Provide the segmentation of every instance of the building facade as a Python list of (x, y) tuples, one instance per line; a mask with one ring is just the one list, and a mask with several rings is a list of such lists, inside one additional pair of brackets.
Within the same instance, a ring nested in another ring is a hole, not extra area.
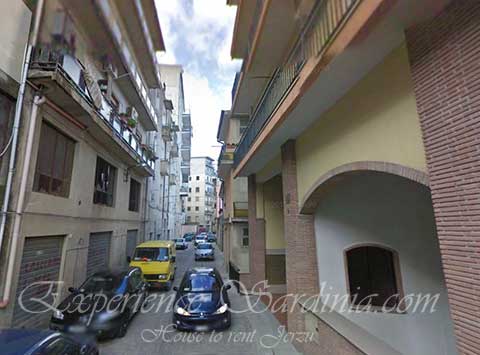
[(216, 206), (216, 188), (217, 178), (213, 163), (213, 159), (209, 157), (191, 157), (191, 169), (189, 179), (188, 195), (186, 205), (186, 223), (195, 225), (202, 230), (212, 231), (212, 227), (215, 216)]
[(222, 201), (222, 208), (219, 214), (219, 228), (217, 234), (217, 239), (220, 240), (224, 252), (225, 264), (229, 269), (231, 278), (248, 284), (249, 282), (244, 278), (249, 276), (250, 270), (250, 253), (248, 225), (248, 178), (244, 177), (233, 178), (233, 154), (235, 149), (248, 122), (248, 116), (234, 117), (230, 111), (222, 111), (220, 118), (217, 136), (217, 141), (223, 145), (219, 155), (218, 162), (218, 176), (222, 183), (220, 194)]
[[(62, 295), (69, 286), (79, 286), (87, 276), (100, 269), (126, 267), (126, 256), (131, 254), (136, 244), (145, 238), (146, 219), (148, 215), (147, 192), (156, 168), (156, 154), (153, 135), (162, 128), (163, 116), (162, 85), (156, 62), (156, 52), (165, 48), (153, 1), (136, 2), (36, 0), (36, 7), (29, 8), (21, 1), (9, 1), (2, 13), (2, 56), (0, 68), (7, 76), (2, 76), (7, 82), (1, 89), (7, 96), (0, 115), (2, 139), (2, 190), (3, 194), (0, 265), (2, 300), (0, 304), (0, 326), (40, 327), (48, 323), (50, 313), (26, 312), (39, 310), (39, 303), (19, 303), (19, 298), (40, 294), (45, 291), (36, 281), (52, 282), (53, 289)], [(16, 99), (17, 109), (11, 110)], [(29, 31), (29, 44), (25, 50)]]
[(170, 65), (162, 64), (159, 67), (165, 86), (165, 93), (166, 99), (171, 101), (171, 125), (172, 129), (169, 135), (164, 142), (165, 150), (165, 154), (163, 158), (168, 164), (168, 176), (165, 174), (165, 208), (164, 219), (166, 219), (165, 230), (164, 235), (166, 239), (170, 239), (180, 237), (182, 232), (181, 227), (186, 222), (186, 210), (187, 188), (190, 165), (192, 128), (190, 113), (185, 112), (185, 100), (183, 80), (183, 68), (179, 65)]
[[(297, 1), (232, 1), (227, 2), (238, 7), (231, 51), (232, 57), (243, 59), (242, 71), (235, 77), (231, 117), (248, 115), (249, 124), (234, 150), (232, 173), (234, 179), (248, 178), (250, 271), (244, 278), (249, 285), (265, 279), (269, 285), (285, 285), (284, 293), (305, 296), (298, 302), (288, 301), (293, 311), (286, 314), (289, 331), (311, 331), (315, 336), (311, 343), (295, 345), (306, 354), (330, 353), (355, 354), (476, 354), (480, 352), (479, 332), (478, 267), (478, 167), (480, 163), (478, 144), (480, 89), (478, 85), (480, 65), (476, 54), (480, 45), (480, 4), (476, 1), (389, 1), (385, 0)], [(427, 295), (436, 295), (435, 309), (426, 312), (411, 308), (411, 299)], [(320, 302), (313, 304), (311, 296), (320, 295)]]

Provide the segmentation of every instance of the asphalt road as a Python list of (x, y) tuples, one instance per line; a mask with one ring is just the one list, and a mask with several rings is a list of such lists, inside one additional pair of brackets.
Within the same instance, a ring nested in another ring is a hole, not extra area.
[[(232, 325), (229, 329), (222, 332), (180, 332), (173, 329), (172, 325), (172, 311), (167, 301), (174, 298), (174, 291), (159, 291), (154, 293), (158, 300), (150, 303), (148, 312), (138, 313), (132, 321), (125, 337), (104, 341), (99, 343), (101, 354), (140, 354), (144, 355), (155, 354), (180, 354), (184, 355), (191, 354), (201, 355), (214, 354), (251, 355), (258, 354), (296, 354), (292, 345), (279, 336), (280, 325), (273, 315), (268, 311), (264, 311), (265, 307), (254, 298), (250, 298), (253, 307), (249, 307), (247, 296), (238, 295), (234, 287), (229, 292), (232, 308), (246, 311), (239, 314), (232, 314)], [(224, 281), (228, 281), (223, 266), (223, 255), (217, 249), (215, 261), (194, 261), (193, 244), (186, 251), (177, 251), (177, 267), (174, 285), (178, 285), (186, 269), (195, 265), (208, 266), (215, 266), (222, 274)]]

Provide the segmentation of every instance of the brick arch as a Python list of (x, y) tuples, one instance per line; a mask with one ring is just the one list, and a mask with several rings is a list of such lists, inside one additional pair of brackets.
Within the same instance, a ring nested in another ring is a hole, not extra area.
[(368, 171), (386, 173), (402, 177), (423, 185), (429, 188), (429, 179), (427, 173), (416, 169), (389, 162), (364, 161), (345, 164), (337, 167), (327, 172), (318, 179), (307, 192), (300, 204), (300, 213), (305, 214), (313, 214), (317, 207), (320, 201), (323, 189), (328, 182), (334, 184), (331, 178), (348, 173), (363, 172)]

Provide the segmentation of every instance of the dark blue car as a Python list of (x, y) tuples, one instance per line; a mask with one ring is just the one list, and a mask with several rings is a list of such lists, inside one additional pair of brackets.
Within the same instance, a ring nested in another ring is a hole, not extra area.
[(83, 336), (70, 336), (58, 332), (39, 330), (17, 329), (5, 329), (0, 331), (0, 353), (3, 355), (48, 355), (53, 354), (64, 355), (93, 355), (99, 353), (95, 342), (91, 337)]

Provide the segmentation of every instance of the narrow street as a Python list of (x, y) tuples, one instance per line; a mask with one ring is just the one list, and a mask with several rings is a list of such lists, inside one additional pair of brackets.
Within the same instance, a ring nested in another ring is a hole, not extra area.
[[(125, 337), (99, 342), (100, 354), (185, 354), (230, 354), (234, 355), (275, 354), (293, 355), (297, 353), (291, 344), (281, 342), (274, 348), (262, 347), (260, 341), (267, 345), (277, 342), (270, 336), (277, 336), (280, 325), (274, 316), (269, 312), (260, 312), (264, 305), (257, 305), (254, 309), (259, 310), (259, 314), (251, 311), (239, 314), (232, 314), (232, 325), (230, 329), (222, 332), (221, 338), (218, 332), (197, 333), (189, 333), (179, 332), (169, 327), (164, 336), (159, 336), (156, 340), (148, 330), (163, 329), (171, 324), (172, 316), (171, 311), (165, 311), (167, 305), (163, 304), (157, 313), (157, 306), (153, 307), (153, 312), (139, 313), (133, 320)], [(174, 285), (178, 286), (185, 271), (190, 267), (197, 266), (215, 267), (222, 273), (222, 277), (225, 282), (229, 279), (223, 267), (223, 256), (220, 250), (216, 249), (216, 258), (214, 262), (206, 261), (194, 261), (194, 248), (191, 243), (186, 251), (177, 250), (177, 267)], [(229, 292), (231, 302), (234, 309), (247, 309), (248, 305), (245, 296), (239, 295), (233, 287)], [(171, 294), (175, 292), (171, 291), (156, 291), (160, 293)], [(147, 340), (142, 340), (142, 333)], [(257, 300), (252, 300), (253, 305)], [(216, 340), (212, 339), (217, 334)]]

